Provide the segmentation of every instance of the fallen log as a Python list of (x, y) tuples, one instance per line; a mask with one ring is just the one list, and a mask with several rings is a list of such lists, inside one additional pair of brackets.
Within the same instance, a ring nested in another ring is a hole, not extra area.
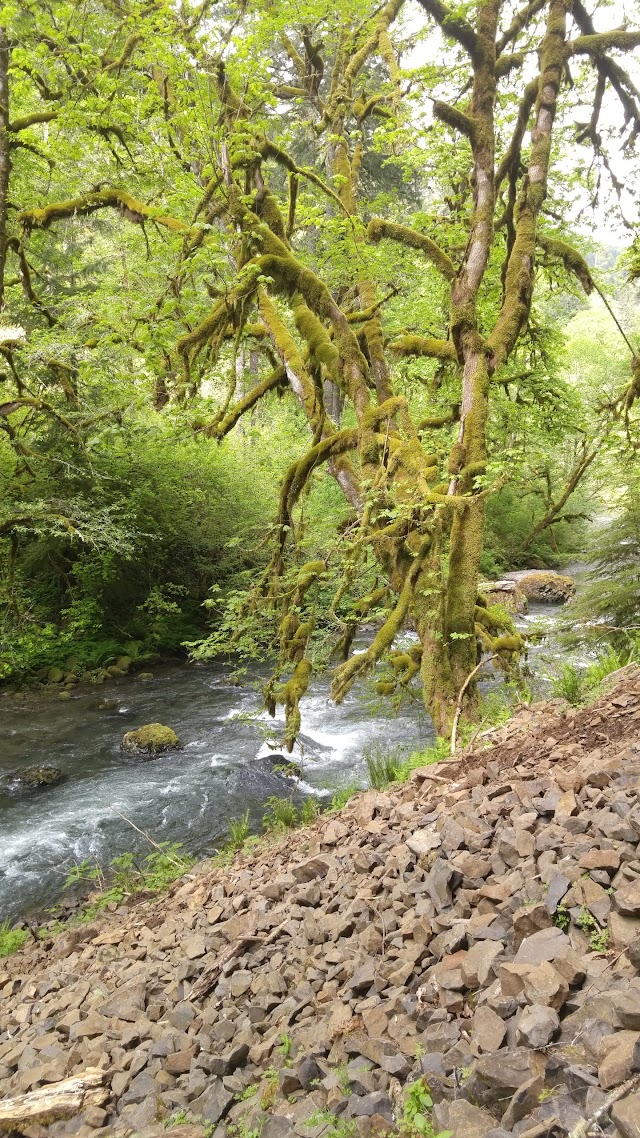
[(104, 1086), (105, 1072), (97, 1068), (88, 1068), (81, 1073), (59, 1082), (46, 1085), (28, 1093), (0, 1100), (0, 1132), (22, 1132), (35, 1124), (48, 1125), (59, 1120), (69, 1119), (88, 1106), (101, 1105), (109, 1095), (108, 1089)]

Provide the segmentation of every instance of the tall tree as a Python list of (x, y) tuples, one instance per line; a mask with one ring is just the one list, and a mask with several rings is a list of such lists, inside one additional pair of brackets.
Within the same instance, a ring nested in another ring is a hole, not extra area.
[[(289, 391), (308, 426), (308, 441), (282, 481), (270, 564), (242, 610), (271, 617), (280, 658), (267, 701), (286, 705), (290, 744), (299, 724), (298, 702), (309, 682), (314, 624), (312, 599), (331, 571), (339, 573), (329, 611), (345, 657), (334, 673), (333, 694), (338, 700), (389, 651), (402, 624), (412, 619), (420, 645), (395, 657), (399, 684), (421, 671), (425, 703), (443, 732), (481, 649), (489, 647), (508, 665), (522, 646), (519, 638), (494, 622), (477, 596), (486, 500), (508, 474), (491, 448), (491, 409), (509, 389), (526, 394), (538, 375), (533, 300), (551, 272), (591, 293), (595, 282), (583, 256), (565, 239), (576, 201), (604, 188), (622, 147), (629, 165), (640, 124), (640, 98), (623, 56), (640, 43), (640, 30), (598, 30), (579, 0), (531, 0), (518, 4), (484, 0), (453, 9), (441, 0), (321, 3), (178, 6), (120, 1), (115, 4), (25, 6), (28, 51), (7, 31), (25, 114), (5, 129), (22, 143), (29, 161), (56, 162), (51, 174), (32, 183), (14, 172), (19, 201), (7, 247), (17, 258), (24, 293), (43, 319), (72, 326), (55, 281), (41, 268), (63, 224), (89, 237), (97, 216), (109, 218), (113, 234), (127, 221), (142, 234), (157, 292), (135, 303), (135, 319), (109, 325), (102, 300), (97, 340), (118, 338), (155, 371), (157, 402), (187, 402), (225, 377), (225, 395), (206, 423), (199, 412), (198, 430), (219, 440), (273, 392)], [(327, 555), (304, 565), (297, 544), (297, 510), (321, 467), (334, 478), (350, 507), (350, 515)], [(383, 609), (384, 619), (367, 651), (348, 655), (358, 621)], [(626, 125), (621, 139), (609, 126), (617, 99)], [(35, 295), (30, 257), (47, 283), (46, 296)], [(97, 336), (80, 337), (75, 322), (74, 351), (86, 352)], [(245, 384), (244, 357), (265, 361)], [(617, 409), (631, 407), (638, 372), (633, 383)]]

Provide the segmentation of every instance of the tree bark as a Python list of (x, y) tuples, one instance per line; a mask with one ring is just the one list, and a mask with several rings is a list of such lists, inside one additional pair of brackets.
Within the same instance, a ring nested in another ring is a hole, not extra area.
[(0, 26), (0, 314), (4, 305), (4, 290), (7, 244), (7, 212), (10, 169), (9, 108), (9, 86), (8, 77), (10, 57), (10, 47), (6, 28)]

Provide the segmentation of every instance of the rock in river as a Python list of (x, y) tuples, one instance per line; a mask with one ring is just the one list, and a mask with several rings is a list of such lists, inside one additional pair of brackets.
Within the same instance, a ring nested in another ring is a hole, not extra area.
[(567, 602), (574, 596), (576, 587), (572, 578), (549, 570), (533, 570), (511, 575), (517, 582), (519, 588), (529, 601), (556, 604), (563, 604)]
[(181, 742), (177, 734), (170, 728), (159, 723), (152, 723), (135, 730), (127, 732), (124, 736), (122, 742), (122, 748), (127, 754), (152, 756), (168, 750), (174, 750), (181, 747)]
[(58, 782), (64, 773), (56, 767), (25, 767), (17, 777), (17, 782), (27, 790), (31, 790), (33, 786), (49, 786), (53, 783)]

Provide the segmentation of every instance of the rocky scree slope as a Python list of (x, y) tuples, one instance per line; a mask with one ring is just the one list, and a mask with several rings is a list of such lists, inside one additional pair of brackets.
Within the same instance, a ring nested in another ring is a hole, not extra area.
[(435, 1104), (428, 1125), (451, 1130), (455, 1138), (564, 1137), (603, 1108), (596, 1131), (621, 1138), (640, 1138), (640, 668), (622, 670), (608, 694), (586, 710), (570, 709), (558, 700), (522, 712), (494, 736), (492, 747), (418, 771), (407, 785), (359, 794), (344, 810), (224, 868), (204, 862), (161, 898), (143, 902), (11, 957), (0, 965), (0, 1097), (23, 1095), (94, 1067), (101, 1071), (104, 1098), (66, 1121), (21, 1126), (27, 1137), (153, 1134), (174, 1114), (201, 1122), (188, 1136), (212, 1134), (276, 1138), (376, 1135), (400, 1125), (408, 1086), (423, 1077)]

